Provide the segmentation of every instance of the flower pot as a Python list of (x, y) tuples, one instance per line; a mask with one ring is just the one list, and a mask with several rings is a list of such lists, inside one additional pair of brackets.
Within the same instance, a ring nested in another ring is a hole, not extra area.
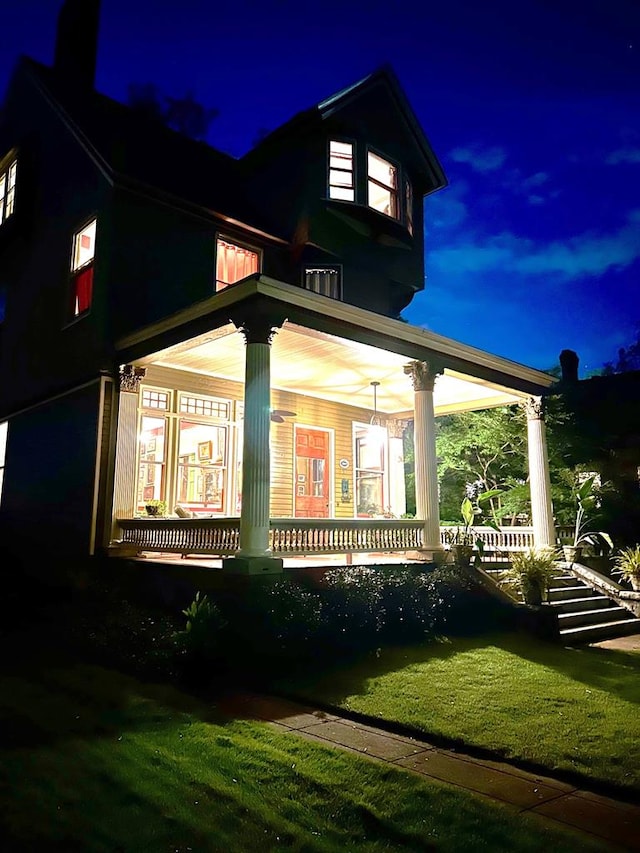
[(160, 509), (158, 506), (150, 505), (145, 505), (145, 509), (148, 516), (153, 516), (155, 517), (160, 515)]
[(582, 547), (580, 546), (563, 545), (562, 548), (565, 561), (571, 564), (580, 560), (582, 553)]
[(640, 575), (632, 574), (629, 578), (631, 585), (633, 590), (640, 592)]
[(468, 567), (473, 554), (473, 545), (454, 544), (451, 548), (455, 565), (461, 567)]
[(524, 602), (529, 605), (540, 606), (542, 603), (542, 598), (543, 596), (540, 584), (527, 578), (522, 578), (521, 583), (521, 589)]

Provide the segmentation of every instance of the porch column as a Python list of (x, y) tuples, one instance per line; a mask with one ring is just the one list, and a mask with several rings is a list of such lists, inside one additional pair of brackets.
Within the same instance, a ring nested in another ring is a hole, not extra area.
[(131, 365), (123, 365), (120, 369), (120, 382), (118, 403), (117, 436), (115, 458), (112, 537), (117, 539), (118, 531), (115, 521), (116, 517), (127, 518), (134, 518), (137, 502), (136, 497), (137, 475), (136, 468), (138, 396), (140, 384), (146, 373), (145, 368), (136, 368)]
[(244, 417), (242, 482), (242, 500), (240, 526), (240, 547), (237, 556), (223, 560), (223, 568), (229, 572), (243, 574), (258, 574), (282, 572), (283, 559), (273, 557), (269, 546), (270, 498), (270, 428), (271, 400), (270, 366), (271, 342), (279, 324), (257, 312), (245, 318), (239, 328), (246, 340)]
[(527, 417), (528, 459), (532, 518), (534, 542), (536, 547), (550, 546), (555, 547), (556, 542), (551, 495), (550, 475), (549, 470), (543, 402), (541, 397), (531, 397), (522, 403)]
[(423, 545), (422, 550), (430, 557), (443, 552), (440, 540), (439, 508), (433, 391), (436, 378), (443, 370), (441, 366), (433, 363), (415, 361), (405, 366), (405, 373), (410, 375), (414, 389), (414, 438), (416, 513), (417, 517), (424, 520)]

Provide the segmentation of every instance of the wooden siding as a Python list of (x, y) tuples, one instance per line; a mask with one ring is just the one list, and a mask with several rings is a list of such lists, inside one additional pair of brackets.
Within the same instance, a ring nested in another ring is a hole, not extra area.
[[(352, 518), (354, 514), (353, 422), (368, 423), (373, 411), (289, 392), (272, 389), (271, 407), (295, 412), (296, 416), (272, 425), (271, 436), (272, 470), (271, 517), (293, 517), (293, 443), (294, 423), (309, 427), (318, 427), (333, 430), (333, 452), (331, 463), (333, 514), (337, 518)], [(217, 377), (152, 365), (147, 368), (144, 385), (202, 394), (234, 400), (243, 400), (244, 390), (242, 383)], [(342, 479), (348, 480), (348, 497), (343, 498)], [(341, 459), (347, 459), (348, 467), (343, 469), (338, 465)]]

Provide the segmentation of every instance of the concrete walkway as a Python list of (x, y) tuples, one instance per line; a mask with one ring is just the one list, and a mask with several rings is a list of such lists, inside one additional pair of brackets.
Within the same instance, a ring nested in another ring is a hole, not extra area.
[(417, 773), (429, 779), (450, 784), (511, 807), (521, 813), (533, 814), (553, 825), (584, 833), (607, 849), (640, 851), (640, 807), (596, 794), (550, 777), (524, 771), (505, 763), (471, 757), (460, 752), (437, 747), (425, 741), (399, 735), (284, 699), (245, 692), (232, 694), (218, 702), (219, 709), (230, 716), (267, 721), (282, 732), (352, 752)]

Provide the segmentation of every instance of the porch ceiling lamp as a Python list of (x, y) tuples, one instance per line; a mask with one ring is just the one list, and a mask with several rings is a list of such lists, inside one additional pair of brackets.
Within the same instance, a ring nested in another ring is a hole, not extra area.
[(372, 447), (378, 448), (382, 448), (385, 440), (386, 430), (381, 426), (377, 408), (377, 390), (380, 384), (380, 381), (369, 382), (373, 389), (373, 414), (371, 418), (367, 438), (367, 444)]

